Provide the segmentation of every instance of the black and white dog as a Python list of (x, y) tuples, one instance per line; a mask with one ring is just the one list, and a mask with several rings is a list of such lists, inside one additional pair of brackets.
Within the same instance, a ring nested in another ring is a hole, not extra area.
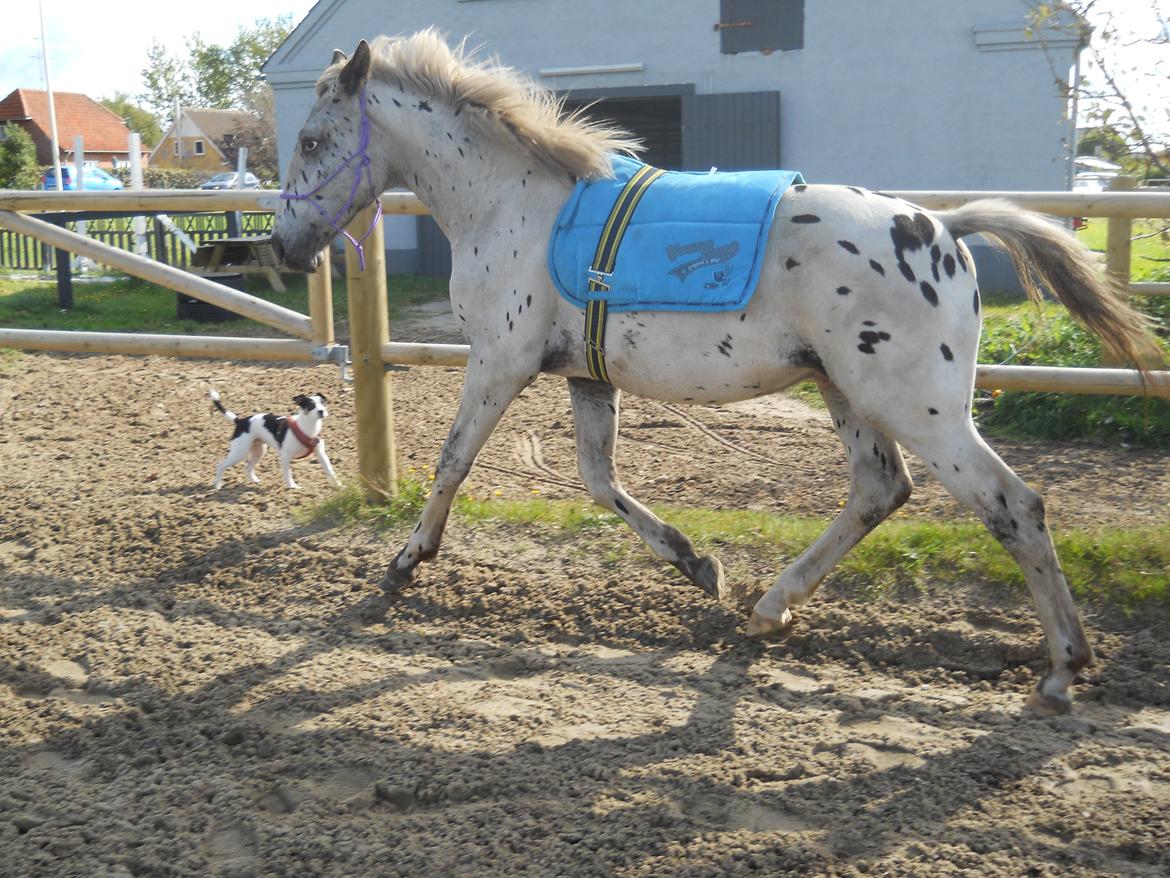
[(216, 465), (215, 489), (222, 488), (224, 471), (247, 458), (247, 475), (252, 482), (259, 483), (254, 469), (269, 445), (278, 451), (285, 487), (291, 489), (299, 488), (292, 475), (290, 461), (306, 457), (314, 452), (330, 483), (337, 488), (341, 485), (326, 454), (324, 441), (321, 437), (323, 419), (327, 416), (326, 399), (323, 394), (299, 395), (293, 398), (301, 410), (290, 416), (281, 416), (270, 413), (260, 413), (245, 417), (239, 417), (224, 407), (216, 390), (209, 388), (209, 395), (215, 407), (226, 419), (235, 425), (227, 457)]

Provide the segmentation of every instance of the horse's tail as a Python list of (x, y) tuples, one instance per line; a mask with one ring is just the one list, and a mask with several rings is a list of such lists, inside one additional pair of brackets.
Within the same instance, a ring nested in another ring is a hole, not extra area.
[(988, 199), (971, 202), (954, 210), (936, 213), (938, 218), (956, 238), (975, 233), (987, 233), (1000, 241), (1008, 252), (1025, 291), (1033, 301), (1039, 301), (1042, 295), (1040, 285), (1047, 287), (1080, 323), (1099, 336), (1119, 359), (1144, 371), (1162, 364), (1165, 356), (1151, 331), (1152, 320), (1128, 304), (1126, 291), (1114, 280), (1100, 273), (1095, 255), (1074, 237), (1042, 217), (1003, 200)]

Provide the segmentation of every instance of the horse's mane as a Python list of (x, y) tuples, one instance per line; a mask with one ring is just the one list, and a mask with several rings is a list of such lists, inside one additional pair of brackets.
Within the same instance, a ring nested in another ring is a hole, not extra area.
[[(609, 153), (639, 151), (641, 141), (615, 125), (588, 120), (580, 111), (565, 113), (562, 99), (519, 72), (500, 64), (496, 58), (474, 59), (463, 42), (451, 49), (434, 28), (428, 28), (408, 37), (378, 37), (371, 42), (371, 77), (444, 103), (458, 111), (471, 110), (468, 116), (489, 135), (510, 137), (545, 164), (581, 179), (612, 176)], [(328, 68), (317, 83), (318, 94), (340, 74), (344, 61)]]

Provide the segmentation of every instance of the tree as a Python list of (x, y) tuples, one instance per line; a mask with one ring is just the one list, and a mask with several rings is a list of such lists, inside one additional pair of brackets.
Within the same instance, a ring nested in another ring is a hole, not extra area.
[[(159, 99), (166, 94), (181, 95), (184, 103), (193, 103), (201, 107), (225, 109), (245, 109), (247, 103), (264, 82), (259, 68), (291, 32), (291, 17), (285, 16), (274, 19), (259, 19), (251, 26), (240, 27), (233, 41), (227, 47), (209, 43), (197, 32), (186, 40), (187, 57), (171, 56), (157, 41), (148, 52), (148, 65), (143, 74), (152, 108), (162, 106)], [(171, 109), (173, 96), (166, 108)]]
[(136, 105), (128, 94), (117, 91), (112, 98), (105, 98), (101, 100), (102, 105), (114, 112), (121, 118), (130, 130), (139, 134), (144, 146), (153, 147), (161, 140), (162, 133), (158, 120), (151, 112)]
[(291, 15), (272, 19), (259, 19), (251, 26), (241, 26), (231, 43), (225, 47), (208, 43), (197, 32), (186, 40), (187, 57), (172, 55), (156, 40), (148, 50), (148, 65), (142, 72), (145, 89), (140, 98), (160, 120), (173, 116), (175, 100), (186, 106), (246, 110), (254, 118), (237, 129), (234, 144), (226, 149), (228, 159), (234, 163), (240, 146), (249, 147), (249, 165), (259, 177), (272, 179), (278, 176), (272, 94), (259, 69), (293, 29)]
[(1079, 137), (1077, 143), (1077, 155), (1082, 156), (1100, 156), (1119, 164), (1129, 157), (1130, 149), (1123, 136), (1110, 126), (1106, 125), (1101, 125), (1088, 130)]
[(172, 54), (156, 39), (147, 49), (147, 65), (142, 71), (144, 90), (138, 97), (158, 120), (172, 118), (175, 104), (191, 104), (194, 94), (189, 67), (186, 61)]
[(41, 178), (40, 166), (37, 160), (36, 147), (32, 138), (24, 128), (11, 122), (3, 128), (4, 139), (0, 141), (0, 189), (31, 189), (39, 187)]
[(1034, 30), (1048, 28), (1078, 35), (1086, 47), (1084, 56), (1086, 72), (1074, 85), (1086, 119), (1095, 127), (1105, 127), (1123, 140), (1131, 169), (1144, 176), (1170, 177), (1165, 148), (1170, 138), (1170, 105), (1156, 98), (1166, 79), (1166, 71), (1158, 67), (1170, 63), (1170, 22), (1159, 0), (1145, 0), (1145, 5), (1128, 0), (1122, 5), (1113, 0), (1057, 0), (1035, 4), (1029, 16)]
[(248, 151), (248, 166), (261, 180), (278, 180), (279, 172), (273, 93), (268, 83), (261, 83), (246, 100), (244, 109), (248, 111), (247, 120), (238, 124), (235, 132), (234, 147), (228, 150), (230, 160), (234, 163), (237, 159), (239, 147), (246, 147)]
[(205, 43), (201, 35), (197, 33), (188, 38), (189, 62), (199, 105), (204, 108), (231, 109), (237, 105), (237, 73), (230, 49)]
[(292, 16), (285, 15), (272, 19), (258, 19), (250, 28), (242, 26), (227, 51), (235, 71), (235, 96), (237, 103), (233, 105), (244, 109), (265, 83), (260, 68), (292, 31)]

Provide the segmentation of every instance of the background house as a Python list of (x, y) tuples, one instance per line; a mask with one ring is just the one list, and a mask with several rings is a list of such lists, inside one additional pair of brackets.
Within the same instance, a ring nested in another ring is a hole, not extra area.
[[(648, 160), (663, 167), (702, 170), (784, 166), (802, 171), (807, 180), (899, 189), (1066, 189), (1069, 176), (1067, 141), (1072, 133), (1062, 89), (1079, 48), (1077, 39), (1062, 33), (1029, 29), (1027, 0), (833, 0), (650, 0), (621, 6), (606, 0), (372, 0), (320, 0), (262, 68), (274, 89), (280, 157), (283, 169), (313, 100), (313, 84), (336, 46), (351, 53), (358, 39), (436, 26), (452, 40), (463, 38), (567, 97), (570, 104), (599, 101), (592, 113), (615, 119), (646, 139)], [(431, 221), (401, 217), (388, 224), (392, 267), (433, 270), (444, 249)]]
[[(61, 162), (73, 163), (74, 140), (79, 134), (84, 138), (85, 160), (108, 168), (129, 164), (129, 129), (118, 115), (84, 94), (64, 92), (53, 92)], [(38, 162), (47, 166), (53, 162), (47, 91), (17, 88), (0, 102), (0, 126), (14, 124), (24, 128), (36, 144)], [(142, 155), (144, 162), (148, 153), (144, 149)]]
[(151, 154), (151, 166), (215, 172), (235, 170), (236, 142), (239, 132), (252, 118), (248, 113), (236, 110), (182, 108), (177, 121), (173, 122)]

